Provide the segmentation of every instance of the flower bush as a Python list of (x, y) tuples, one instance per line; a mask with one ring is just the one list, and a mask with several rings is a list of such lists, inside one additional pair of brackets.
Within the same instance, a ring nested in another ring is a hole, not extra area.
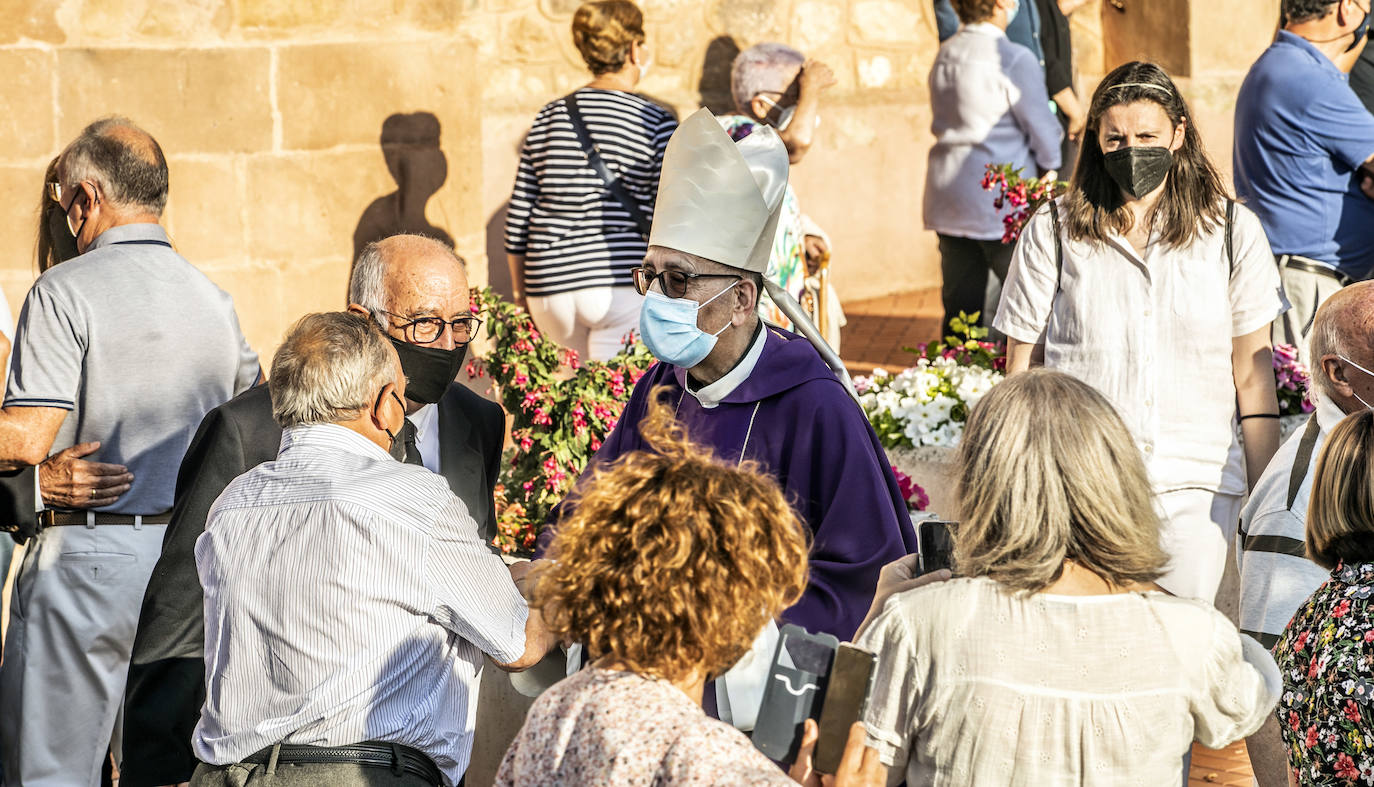
[(1003, 244), (1015, 243), (1026, 223), (1041, 205), (1063, 194), (1068, 186), (1068, 182), (1038, 178), (1023, 178), (1021, 168), (1015, 168), (1010, 164), (988, 164), (981, 185), (984, 190), (999, 192), (994, 199), (994, 207), (999, 211), (1008, 206), (1013, 210), (1002, 218), (1004, 226)]
[(656, 360), (631, 333), (623, 352), (608, 362), (582, 361), (576, 354), (541, 335), (526, 311), (485, 288), (473, 291), (473, 313), (484, 313), (492, 348), (484, 357), (468, 362), (466, 370), (470, 380), (489, 376), (507, 413), (514, 417), (510, 432), (513, 445), (507, 452), (495, 497), (498, 531), (495, 543), (506, 553), (528, 554), (533, 548), (540, 528), (569, 490), (620, 416), (634, 385)]
[(876, 368), (871, 376), (856, 378), (855, 383), (861, 405), (885, 448), (957, 445), (970, 409), (1004, 376), (1005, 356), (1001, 346), (985, 341), (987, 329), (974, 324), (979, 314), (961, 314), (950, 323), (955, 334), (912, 350), (919, 357), (915, 365), (895, 375)]
[(1273, 345), (1272, 364), (1276, 378), (1276, 385), (1281, 415), (1299, 415), (1311, 412), (1315, 409), (1307, 393), (1311, 382), (1309, 369), (1298, 360), (1298, 350), (1291, 345), (1280, 343)]
[(929, 498), (924, 489), (909, 476), (893, 464), (892, 469), (894, 473), (902, 496), (910, 512), (924, 512), (929, 506)]

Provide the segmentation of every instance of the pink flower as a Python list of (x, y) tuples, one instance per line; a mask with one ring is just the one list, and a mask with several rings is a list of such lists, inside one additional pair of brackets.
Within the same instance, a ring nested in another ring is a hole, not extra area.
[(523, 387), (528, 384), (529, 380), (528, 376), (523, 373), (518, 373), (512, 382), (518, 387)]
[(1348, 613), (1351, 605), (1348, 599), (1342, 599), (1332, 611), (1331, 616), (1333, 618), (1338, 618), (1342, 617)]
[(523, 489), (527, 493), (532, 491), (533, 485), (533, 481), (526, 481), (521, 484)]
[(1359, 774), (1359, 770), (1355, 765), (1354, 760), (1347, 754), (1342, 752), (1337, 755), (1335, 765), (1336, 774), (1340, 779), (1352, 780), (1358, 778)]
[(552, 424), (550, 417), (542, 407), (536, 407), (531, 418), (531, 423), (538, 425), (547, 426)]
[(540, 398), (537, 392), (529, 391), (531, 392), (526, 392), (521, 404), (521, 409), (527, 409), (539, 403)]
[(593, 436), (589, 444), (589, 449), (594, 452), (598, 450), (602, 445), (601, 440)]
[(527, 452), (531, 450), (533, 446), (533, 441), (527, 432), (519, 438), (519, 447), (522, 452)]

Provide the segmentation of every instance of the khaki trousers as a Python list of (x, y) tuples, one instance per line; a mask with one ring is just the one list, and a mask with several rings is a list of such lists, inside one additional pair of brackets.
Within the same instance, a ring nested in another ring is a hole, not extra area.
[(1272, 342), (1293, 345), (1298, 349), (1299, 361), (1311, 367), (1309, 339), (1313, 321), (1318, 307), (1326, 300), (1342, 288), (1341, 282), (1331, 277), (1293, 268), (1283, 267), (1280, 272), (1282, 285), (1292, 308), (1276, 319), (1273, 325)]

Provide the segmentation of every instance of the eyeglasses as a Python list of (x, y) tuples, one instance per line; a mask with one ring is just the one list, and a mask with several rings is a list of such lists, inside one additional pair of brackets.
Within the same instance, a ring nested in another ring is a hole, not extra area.
[(442, 336), (446, 325), (451, 331), (453, 339), (457, 344), (469, 342), (481, 326), (482, 320), (473, 316), (463, 316), (448, 320), (436, 317), (411, 318), (384, 310), (380, 310), (385, 314), (403, 321), (398, 325), (393, 326), (401, 329), (406, 340), (413, 344), (431, 344)]
[(685, 297), (690, 282), (697, 279), (726, 278), (742, 280), (742, 276), (734, 274), (714, 274), (690, 273), (674, 269), (668, 269), (657, 273), (646, 267), (641, 266), (632, 269), (634, 287), (640, 295), (646, 295), (657, 280), (660, 284), (660, 289), (665, 296), (675, 299)]
[(48, 197), (54, 202), (61, 204), (63, 189), (61, 183), (57, 181), (49, 181), (45, 184)]

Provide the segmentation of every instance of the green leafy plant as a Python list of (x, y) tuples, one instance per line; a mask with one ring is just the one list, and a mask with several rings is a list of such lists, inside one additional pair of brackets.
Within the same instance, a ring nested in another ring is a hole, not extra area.
[(656, 360), (631, 333), (623, 351), (609, 362), (582, 361), (577, 354), (544, 337), (525, 310), (484, 288), (473, 292), (472, 311), (484, 314), (492, 348), (481, 358), (468, 362), (466, 371), (470, 379), (490, 378), (507, 413), (512, 416), (511, 447), (506, 453), (496, 495), (498, 533), (495, 543), (506, 553), (529, 554), (552, 509), (563, 499), (620, 416), (635, 383)]

